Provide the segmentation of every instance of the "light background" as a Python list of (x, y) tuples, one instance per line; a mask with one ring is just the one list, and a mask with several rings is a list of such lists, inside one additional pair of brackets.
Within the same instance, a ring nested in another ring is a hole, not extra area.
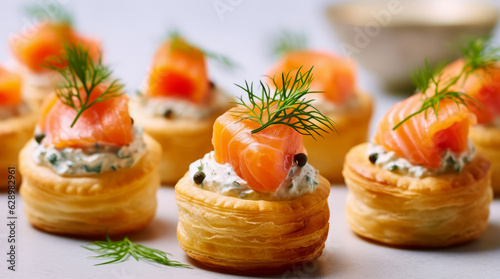
[[(211, 64), (210, 69), (213, 80), (235, 96), (241, 94), (232, 83), (241, 83), (245, 80), (258, 81), (275, 60), (269, 56), (269, 48), (273, 35), (283, 29), (297, 30), (307, 33), (310, 47), (339, 52), (339, 43), (329, 25), (324, 8), (335, 1), (316, 0), (312, 1), (219, 0), (147, 1), (86, 1), (68, 0), (26, 1), (0, 0), (0, 37), (5, 42), (0, 44), (0, 64), (10, 60), (10, 51), (6, 41), (8, 37), (29, 27), (37, 20), (25, 15), (22, 8), (28, 3), (59, 3), (73, 13), (77, 29), (82, 33), (100, 38), (104, 45), (105, 59), (115, 70), (115, 75), (123, 79), (129, 92), (135, 91), (141, 84), (156, 48), (173, 28), (180, 30), (183, 35), (204, 48), (222, 53), (236, 60), (244, 68), (228, 73)], [(380, 246), (365, 242), (352, 234), (347, 225), (344, 216), (346, 189), (342, 186), (334, 186), (329, 200), (331, 212), (331, 228), (324, 253), (317, 261), (301, 269), (295, 268), (277, 278), (316, 278), (324, 277), (339, 278), (500, 278), (500, 199), (493, 202), (490, 225), (481, 239), (463, 246), (435, 251), (409, 251)], [(98, 261), (86, 258), (93, 254), (79, 247), (87, 241), (55, 236), (43, 233), (30, 227), (22, 212), (22, 202), (18, 196), (17, 214), (19, 223), (17, 234), (18, 248), (17, 272), (7, 271), (6, 254), (6, 225), (0, 225), (0, 278), (196, 278), (228, 278), (234, 276), (221, 274), (195, 266), (195, 270), (185, 270), (129, 261), (121, 264), (93, 267)], [(175, 233), (177, 214), (172, 187), (163, 187), (158, 194), (159, 205), (156, 218), (145, 230), (132, 236), (132, 240), (172, 253), (174, 259), (193, 264), (179, 247)], [(378, 120), (388, 108), (403, 97), (386, 94), (377, 80), (369, 73), (360, 68), (359, 83), (360, 87), (372, 93), (376, 99), (376, 108), (372, 123), (372, 134)], [(7, 201), (5, 192), (0, 194), (0, 224), (6, 223)], [(217, 13), (216, 5), (227, 5), (229, 11)]]

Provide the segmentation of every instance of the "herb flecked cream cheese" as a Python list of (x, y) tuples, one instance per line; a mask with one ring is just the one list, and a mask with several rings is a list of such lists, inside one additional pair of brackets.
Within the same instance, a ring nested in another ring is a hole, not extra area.
[(128, 145), (120, 147), (96, 144), (95, 146), (87, 148), (67, 148), (59, 149), (52, 146), (45, 146), (34, 141), (33, 142), (35, 145), (33, 158), (37, 164), (47, 166), (51, 168), (60, 175), (87, 175), (98, 174), (110, 171), (115, 171), (122, 168), (130, 168), (139, 160), (145, 152), (146, 146), (142, 134), (142, 128), (138, 127), (134, 127), (134, 141)]
[(247, 185), (247, 182), (238, 176), (230, 164), (220, 164), (215, 161), (214, 156), (214, 152), (207, 153), (203, 158), (192, 163), (189, 168), (190, 181), (194, 183), (193, 177), (198, 171), (202, 171), (205, 175), (203, 182), (197, 186), (203, 189), (221, 194), (222, 195), (236, 197), (244, 199), (257, 200), (290, 200), (295, 199), (305, 194), (313, 192), (319, 184), (318, 179), (318, 171), (308, 164), (302, 167), (295, 165), (291, 168), (287, 177), (281, 184), (277, 190), (273, 193), (267, 193), (255, 191)]
[(324, 97), (320, 95), (312, 99), (312, 103), (315, 108), (324, 113), (341, 113), (346, 111), (350, 111), (358, 109), (361, 104), (360, 100), (357, 94), (353, 94), (350, 98), (340, 105), (336, 105), (336, 104), (328, 100)]
[(407, 160), (399, 157), (392, 151), (385, 150), (382, 146), (371, 143), (368, 146), (366, 155), (374, 158), (373, 163), (382, 168), (387, 170), (410, 175), (415, 177), (419, 177), (444, 173), (451, 171), (460, 172), (466, 164), (472, 161), (476, 154), (475, 147), (469, 139), (468, 148), (465, 152), (460, 153), (456, 153), (446, 150), (441, 160), (440, 169), (434, 170), (430, 170), (422, 166), (414, 165)]
[(214, 112), (226, 107), (228, 103), (233, 99), (217, 87), (213, 89), (212, 100), (206, 105), (198, 105), (191, 102), (190, 101), (172, 97), (147, 97), (144, 95), (137, 96), (138, 102), (146, 114), (152, 116), (160, 116), (174, 119), (177, 118), (185, 119), (202, 120), (214, 113)]
[(18, 105), (8, 106), (0, 106), (0, 120), (10, 119), (8, 118), (17, 117), (26, 114), (31, 111), (31, 110), (28, 105), (24, 102), (23, 102)]

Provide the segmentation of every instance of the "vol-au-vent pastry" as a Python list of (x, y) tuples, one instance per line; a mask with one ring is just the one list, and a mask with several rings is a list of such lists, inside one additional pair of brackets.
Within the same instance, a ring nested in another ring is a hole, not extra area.
[[(477, 124), (471, 128), (469, 135), (476, 147), (478, 152), (486, 157), (492, 164), (492, 186), (495, 193), (500, 195), (500, 63), (498, 55), (491, 55), (489, 59), (479, 68), (472, 71), (473, 72), (460, 80), (460, 90), (477, 100), (480, 104), (470, 106), (471, 111), (476, 115), (477, 120)], [(470, 55), (466, 55), (461, 59), (457, 60), (449, 65), (444, 69), (445, 73), (452, 75), (460, 72), (464, 65), (473, 63), (475, 57)], [(491, 47), (486, 41), (482, 40), (471, 41), (479, 48), (479, 53), (487, 53)]]
[[(176, 199), (179, 211), (177, 234), (180, 246), (189, 256), (204, 264), (233, 271), (254, 272), (272, 272), (297, 264), (314, 260), (321, 255), (329, 229), (329, 210), (327, 200), (330, 190), (330, 184), (307, 160), (301, 134), (317, 134), (314, 123), (321, 122), (329, 129), (333, 129), (331, 120), (320, 114), (309, 104), (303, 102), (303, 96), (307, 94), (312, 75), (309, 71), (286, 76), (287, 89), (270, 92), (266, 89), (262, 102), (256, 100), (252, 87), (246, 88), (250, 102), (241, 101), (240, 106), (230, 109), (215, 121), (212, 141), (214, 150), (190, 165), (189, 172), (175, 185)], [(292, 111), (283, 108), (288, 105), (299, 108)]]
[(128, 112), (128, 99), (119, 80), (108, 80), (112, 72), (100, 63), (94, 64), (88, 52), (80, 47), (66, 47), (66, 57), (70, 62), (67, 68), (59, 70), (68, 82), (57, 89), (56, 93), (44, 107), (33, 140), (27, 143), (20, 154), (20, 171), (24, 177), (20, 192), (23, 199), (25, 212), (31, 225), (47, 232), (81, 236), (102, 236), (106, 234), (122, 234), (144, 228), (154, 216), (156, 209), (156, 193), (160, 183), (158, 169), (161, 153), (161, 146), (134, 124)]
[[(468, 138), (469, 126), (475, 123), (475, 117), (466, 106), (468, 101), (473, 101), (463, 93), (448, 90), (455, 85), (456, 78), (441, 80), (439, 73), (431, 81), (422, 81), (419, 93), (393, 106), (383, 117), (371, 142), (356, 146), (347, 155), (343, 172), (349, 192), (346, 204), (347, 221), (354, 232), (369, 239), (392, 245), (416, 247), (442, 247), (463, 243), (478, 238), (487, 226), (492, 195), (490, 172), (490, 162), (484, 157), (476, 153), (475, 147)], [(422, 79), (432, 76), (432, 70), (420, 75)]]
[(36, 108), (40, 108), (43, 102), (54, 90), (62, 80), (59, 74), (55, 71), (47, 68), (48, 65), (56, 60), (60, 61), (59, 67), (65, 67), (67, 63), (60, 60), (64, 53), (64, 45), (70, 45), (77, 44), (87, 49), (94, 60), (99, 59), (101, 47), (99, 42), (95, 40), (81, 35), (76, 32), (73, 27), (69, 16), (61, 10), (61, 14), (50, 19), (41, 22), (29, 30), (25, 30), (13, 36), (10, 41), (10, 45), (15, 61), (14, 69), (23, 77), (23, 97), (27, 100), (28, 104)]
[(162, 183), (173, 185), (182, 177), (188, 168), (190, 163), (199, 158), (212, 149), (210, 142), (213, 123), (217, 117), (232, 106), (230, 102), (234, 99), (226, 94), (209, 80), (206, 63), (206, 56), (204, 51), (193, 45), (177, 34), (173, 34), (170, 38), (159, 47), (154, 57), (150, 72), (143, 90), (131, 103), (131, 113), (138, 125), (144, 127), (145, 131), (158, 141), (162, 147), (162, 159), (159, 167)]
[[(18, 154), (24, 145), (32, 136), (36, 120), (36, 114), (24, 101), (21, 96), (22, 82), (21, 77), (17, 74), (9, 71), (0, 66), (0, 155), (0, 166), (4, 171), (11, 167), (16, 167), (18, 162)], [(6, 189), (8, 185), (8, 180), (4, 179), (0, 184), (0, 189)], [(20, 176), (16, 176), (16, 184), (20, 182)]]
[[(339, 133), (341, 137), (334, 133), (326, 135), (322, 138), (304, 137), (304, 143), (308, 153), (309, 160), (320, 172), (324, 176), (333, 183), (343, 183), (342, 169), (345, 156), (352, 147), (367, 140), (368, 127), (372, 113), (373, 102), (371, 96), (358, 88), (356, 84), (356, 71), (354, 61), (327, 52), (311, 50), (292, 50), (285, 53), (275, 66), (269, 72), (270, 76), (278, 75), (301, 67), (308, 68), (313, 67), (314, 80), (311, 84), (311, 90), (323, 92), (310, 95), (316, 108), (335, 122)], [(279, 80), (277, 85), (281, 86)]]

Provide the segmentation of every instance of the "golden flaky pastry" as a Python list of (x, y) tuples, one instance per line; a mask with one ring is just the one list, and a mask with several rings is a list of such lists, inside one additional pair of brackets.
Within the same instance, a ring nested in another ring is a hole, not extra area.
[[(16, 167), (18, 163), (18, 157), (19, 153), (25, 144), (32, 138), (36, 120), (36, 112), (32, 111), (22, 115), (2, 120), (0, 120), (0, 168), (7, 173), (8, 167)], [(6, 177), (0, 183), (0, 189), (7, 189), (7, 183), (8, 181)], [(19, 185), (20, 179), (19, 172), (16, 172), (16, 184)]]
[(370, 239), (392, 245), (419, 247), (443, 247), (466, 242), (478, 238), (486, 228), (489, 214), (489, 207), (492, 200), (492, 193), (490, 179), (490, 163), (483, 157), (478, 155), (459, 173), (438, 175), (419, 178), (388, 171), (370, 163), (366, 154), (367, 144), (361, 144), (352, 149), (347, 155), (343, 173), (350, 192), (347, 198), (346, 213), (348, 222), (353, 231), (362, 236)]
[(231, 106), (225, 107), (202, 120), (180, 119), (168, 119), (162, 116), (151, 116), (144, 113), (136, 102), (130, 102), (131, 114), (138, 126), (142, 126), (146, 132), (154, 138), (162, 147), (162, 155), (159, 168), (162, 184), (173, 185), (181, 178), (189, 168), (189, 165), (213, 149), (211, 142), (213, 124), (216, 118)]
[(326, 178), (332, 183), (343, 183), (342, 170), (345, 156), (352, 147), (361, 143), (366, 142), (369, 124), (372, 113), (373, 101), (370, 95), (359, 91), (355, 93), (359, 101), (359, 106), (354, 109), (341, 109), (336, 112), (322, 112), (335, 122), (338, 133), (331, 132), (328, 134), (323, 134), (324, 138), (320, 137), (313, 138), (304, 136), (303, 140), (308, 154), (308, 161)]
[(268, 272), (282, 269), (295, 264), (314, 260), (321, 255), (328, 232), (329, 226), (329, 211), (327, 200), (330, 190), (330, 184), (325, 178), (319, 177), (319, 184), (315, 191), (290, 201), (278, 201), (246, 200), (233, 197), (224, 196), (217, 193), (204, 190), (195, 185), (187, 174), (175, 186), (177, 204), (179, 209), (179, 221), (177, 229), (177, 234), (180, 246), (188, 255), (206, 265), (218, 267), (232, 271), (259, 272)]
[(485, 157), (491, 162), (491, 173), (492, 187), (496, 195), (500, 195), (500, 127), (482, 126), (478, 125), (471, 127), (469, 134), (470, 139), (471, 139), (476, 147), (478, 153), (482, 154)]
[(156, 193), (160, 183), (157, 169), (161, 154), (161, 146), (145, 133), (146, 152), (137, 163), (130, 168), (120, 169), (114, 172), (106, 172), (101, 174), (85, 176), (60, 176), (50, 168), (36, 164), (33, 158), (33, 142), (29, 142), (22, 150), (20, 156), (20, 170), (24, 178), (20, 191), (24, 202), (24, 206), (28, 219), (32, 225), (42, 230), (53, 233), (83, 236), (103, 236), (107, 231), (110, 235), (117, 234), (122, 234), (141, 229), (148, 224), (155, 214), (156, 208)]

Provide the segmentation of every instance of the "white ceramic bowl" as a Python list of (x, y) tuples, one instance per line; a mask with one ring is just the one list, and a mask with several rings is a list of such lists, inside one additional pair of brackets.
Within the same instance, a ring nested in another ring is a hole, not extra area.
[(412, 0), (406, 1), (390, 0), (376, 1), (350, 1), (328, 7), (328, 16), (335, 29), (340, 41), (340, 46), (344, 54), (353, 58), (379, 78), (388, 89), (397, 91), (406, 89), (411, 86), (411, 73), (417, 68), (423, 66), (426, 56), (433, 65), (440, 61), (451, 61), (459, 56), (458, 46), (465, 43), (470, 39), (490, 35), (497, 22), (499, 13), (497, 7), (484, 2), (441, 0)]

